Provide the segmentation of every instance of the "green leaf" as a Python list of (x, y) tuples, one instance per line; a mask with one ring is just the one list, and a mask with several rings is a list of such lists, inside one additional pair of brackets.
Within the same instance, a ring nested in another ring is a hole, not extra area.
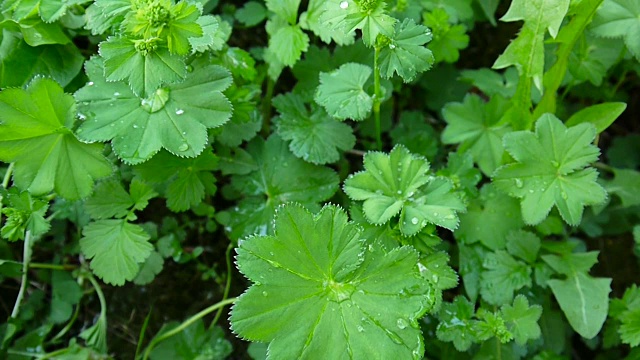
[(160, 47), (153, 51), (146, 53), (137, 50), (135, 40), (124, 38), (110, 37), (105, 41), (101, 42), (99, 50), (101, 55), (104, 59), (104, 74), (108, 82), (126, 80), (135, 95), (142, 97), (149, 97), (164, 83), (174, 83), (184, 79), (187, 73), (186, 65), (180, 56), (170, 54), (168, 49)]
[[(329, 8), (338, 7), (340, 8), (341, 0), (309, 0), (307, 10), (301, 14), (299, 22), (302, 28), (310, 30), (324, 42), (328, 44), (332, 41), (341, 46), (353, 44), (355, 39), (355, 31), (347, 32), (337, 26), (327, 26), (325, 20), (325, 7), (328, 6)], [(334, 13), (329, 12), (327, 17), (336, 16), (336, 20), (343, 16), (344, 12)]]
[(213, 195), (216, 191), (215, 180), (212, 171), (217, 169), (218, 159), (211, 151), (206, 151), (195, 158), (183, 159), (176, 157), (163, 150), (149, 161), (134, 168), (135, 173), (150, 182), (167, 184), (165, 195), (169, 209), (175, 212), (185, 211), (201, 203), (207, 193)]
[(488, 340), (494, 337), (502, 343), (506, 343), (512, 340), (513, 336), (509, 330), (508, 330), (504, 320), (499, 312), (493, 312), (489, 311), (484, 308), (479, 308), (476, 315), (479, 320), (476, 324), (476, 335), (479, 341), (484, 343)]
[(6, 220), (2, 228), (1, 233), (2, 237), (10, 241), (16, 241), (25, 238), (26, 231), (30, 231), (32, 236), (39, 236), (44, 234), (50, 230), (50, 223), (45, 218), (49, 206), (48, 202), (34, 198), (26, 191), (20, 192), (17, 188), (13, 187), (3, 195), (2, 190), (4, 189), (0, 189), (0, 196), (4, 196), (6, 202), (8, 207), (2, 209), (1, 213), (6, 216)]
[(638, 59), (640, 59), (640, 42), (637, 41), (640, 36), (640, 4), (634, 0), (605, 0), (597, 12), (591, 26), (591, 30), (598, 36), (609, 38), (623, 37), (628, 49)]
[[(242, 337), (254, 341), (270, 342), (269, 357), (280, 359), (294, 359), (310, 357), (320, 352), (327, 358), (397, 358), (422, 359), (424, 347), (417, 320), (427, 311), (430, 298), (430, 285), (419, 273), (417, 265), (418, 253), (410, 247), (397, 248), (388, 253), (381, 250), (365, 251), (365, 244), (361, 241), (359, 228), (348, 221), (347, 213), (334, 206), (326, 206), (315, 216), (301, 206), (289, 205), (279, 209), (275, 222), (275, 236), (249, 237), (239, 244), (237, 260), (239, 270), (254, 283), (235, 303), (230, 317), (233, 331)], [(406, 295), (397, 296), (401, 291)]]
[(494, 96), (489, 103), (485, 103), (478, 95), (467, 95), (462, 103), (448, 103), (441, 112), (448, 125), (442, 133), (442, 141), (446, 144), (460, 144), (459, 151), (468, 151), (474, 158), (479, 167), (485, 174), (490, 175), (502, 164), (504, 152), (502, 137), (511, 131), (511, 126), (499, 122), (509, 103), (501, 97)]
[(352, 200), (363, 201), (363, 210), (369, 222), (379, 225), (386, 223), (393, 217), (400, 213), (399, 223), (401, 232), (407, 237), (417, 233), (429, 223), (435, 224), (449, 229), (456, 229), (458, 222), (457, 212), (465, 209), (464, 205), (456, 195), (451, 192), (453, 185), (448, 179), (428, 176), (429, 164), (427, 160), (421, 157), (411, 154), (404, 146), (398, 145), (392, 149), (388, 155), (380, 152), (368, 152), (364, 158), (364, 171), (349, 176), (344, 182), (344, 191)]
[(193, 53), (204, 52), (208, 50), (219, 50), (216, 46), (216, 40), (217, 34), (219, 30), (220, 24), (217, 17), (208, 15), (198, 17), (197, 22), (202, 29), (202, 36), (196, 37), (190, 37), (189, 42)]
[(528, 299), (522, 295), (518, 295), (514, 298), (513, 306), (507, 304), (501, 307), (501, 313), (510, 332), (512, 333), (516, 343), (520, 345), (525, 345), (530, 340), (535, 340), (541, 337), (541, 329), (537, 322), (540, 318), (542, 313), (542, 307), (538, 305), (529, 305)]
[(198, 20), (201, 14), (201, 10), (196, 5), (186, 1), (181, 1), (171, 7), (170, 14), (170, 20), (165, 30), (168, 48), (172, 54), (185, 55), (189, 53), (190, 49), (189, 39), (199, 37), (203, 35), (203, 30)]
[(251, 27), (257, 25), (266, 19), (268, 14), (265, 7), (262, 3), (255, 1), (249, 1), (244, 4), (243, 7), (238, 9), (235, 13), (235, 18), (240, 22), (246, 26)]
[(350, 150), (355, 144), (356, 139), (350, 126), (330, 117), (323, 109), (313, 104), (310, 110), (306, 107), (302, 98), (298, 95), (290, 93), (273, 98), (273, 104), (280, 114), (276, 121), (277, 131), (281, 138), (290, 142), (290, 150), (298, 157), (315, 164), (333, 163), (339, 160), (341, 151)]
[(34, 195), (44, 195), (54, 190), (62, 197), (69, 199), (78, 199), (90, 195), (95, 179), (108, 176), (112, 171), (111, 164), (101, 155), (102, 145), (91, 145), (80, 142), (72, 132), (76, 111), (73, 96), (64, 93), (62, 88), (51, 79), (37, 78), (25, 89), (4, 89), (0, 94), (0, 112), (2, 116), (0, 127), (0, 160), (8, 163), (15, 162), (14, 182), (19, 187), (27, 190)]
[(566, 127), (571, 127), (581, 123), (592, 123), (596, 128), (597, 133), (601, 133), (605, 130), (623, 113), (627, 106), (625, 103), (617, 102), (612, 102), (610, 103), (604, 103), (591, 106), (583, 109), (572, 115), (565, 123)]
[(73, 313), (73, 306), (78, 304), (83, 295), (83, 291), (76, 280), (72, 277), (70, 273), (63, 271), (53, 271), (51, 280), (52, 286), (50, 320), (57, 324), (62, 323), (70, 319)]
[(520, 258), (521, 259), (526, 261), (531, 264), (536, 261), (541, 245), (541, 240), (533, 233), (522, 230), (511, 231), (507, 236), (507, 249), (509, 253)]
[(140, 266), (152, 252), (153, 247), (148, 241), (150, 237), (140, 226), (128, 223), (124, 220), (114, 220), (99, 220), (91, 223), (83, 228), (83, 236), (80, 240), (80, 245), (82, 252), (88, 259), (92, 259), (91, 266), (92, 271), (106, 283), (114, 285), (122, 285), (127, 281), (133, 280), (138, 273)]
[(37, 75), (51, 78), (63, 86), (68, 85), (81, 71), (84, 58), (76, 46), (72, 44), (62, 45), (48, 45), (30, 46), (15, 35), (5, 32), (2, 41), (3, 47), (6, 51), (0, 59), (0, 84), (3, 88), (10, 87), (22, 87), (26, 85)]
[(256, 233), (262, 235), (271, 234), (273, 225), (272, 221), (276, 207), (289, 202), (298, 202), (309, 208), (318, 208), (317, 203), (327, 200), (332, 197), (338, 188), (339, 179), (336, 173), (328, 168), (308, 163), (294, 156), (289, 150), (287, 144), (276, 135), (272, 135), (266, 142), (261, 138), (256, 138), (247, 145), (247, 151), (251, 158), (243, 161), (256, 169), (245, 175), (240, 175), (232, 177), (232, 186), (246, 196), (236, 207), (225, 212), (226, 219), (223, 223), (227, 232), (232, 238), (236, 239)]
[(395, 27), (395, 32), (388, 40), (389, 43), (380, 50), (379, 57), (379, 62), (380, 72), (383, 77), (389, 79), (396, 73), (403, 78), (404, 82), (409, 82), (416, 78), (416, 74), (429, 70), (434, 62), (434, 56), (431, 51), (424, 46), (431, 38), (429, 29), (425, 26), (415, 24), (413, 20), (409, 19), (405, 19), (402, 23), (398, 23)]
[(628, 344), (633, 347), (640, 345), (640, 308), (635, 310), (625, 312), (623, 317), (621, 319), (621, 325), (619, 329), (620, 336), (623, 343)]
[(424, 25), (431, 29), (433, 39), (429, 46), (435, 57), (435, 62), (439, 62), (443, 61), (453, 63), (459, 59), (459, 51), (466, 48), (469, 43), (469, 37), (466, 33), (467, 29), (464, 25), (451, 25), (449, 21), (449, 15), (443, 9), (437, 8), (430, 13), (423, 13)]
[(458, 275), (449, 265), (449, 255), (443, 251), (430, 254), (420, 260), (421, 268), (421, 272), (426, 278), (431, 280), (438, 290), (445, 290), (455, 288), (458, 284)]
[(422, 0), (421, 2), (425, 9), (432, 12), (438, 9), (443, 9), (451, 18), (451, 23), (457, 23), (469, 20), (474, 17), (474, 11), (472, 7), (472, 0)]
[(548, 30), (552, 37), (556, 37), (561, 24), (569, 8), (570, 0), (516, 0), (511, 3), (509, 10), (500, 20), (508, 22), (524, 20), (525, 23), (517, 38), (511, 42), (505, 51), (496, 61), (493, 67), (498, 69), (513, 65), (517, 67), (521, 75), (528, 78), (533, 78), (535, 84), (541, 91), (544, 68), (544, 53), (543, 44), (545, 31)]
[(296, 22), (300, 0), (267, 0), (265, 1), (267, 9), (278, 15), (285, 20), (290, 24), (295, 24)]
[(119, 26), (124, 20), (126, 15), (131, 9), (132, 2), (129, 0), (96, 0), (85, 10), (85, 15), (87, 19), (86, 28), (91, 30), (92, 35), (97, 35), (102, 34), (112, 28)]
[(162, 256), (156, 251), (152, 251), (145, 261), (141, 266), (136, 276), (132, 281), (137, 285), (146, 285), (151, 283), (155, 278), (162, 270), (164, 265), (164, 260)]
[(405, 146), (413, 153), (424, 156), (428, 159), (433, 159), (439, 150), (439, 146), (438, 135), (433, 127), (427, 121), (423, 113), (415, 111), (405, 111), (400, 115), (398, 123), (394, 129), (389, 132), (394, 144), (401, 144)]
[(440, 321), (436, 330), (436, 335), (439, 340), (447, 342), (452, 342), (456, 349), (461, 352), (467, 351), (473, 343), (477, 341), (475, 329), (477, 320), (472, 319), (474, 315), (474, 305), (463, 296), (457, 296), (452, 303), (444, 303), (438, 315)]
[(368, 118), (373, 106), (373, 99), (365, 90), (365, 85), (371, 76), (372, 70), (369, 66), (353, 63), (348, 63), (341, 66), (335, 71), (328, 73), (320, 72), (320, 84), (315, 95), (315, 101), (324, 107), (330, 115), (341, 120), (349, 118), (358, 121)]
[(74, 95), (80, 103), (80, 111), (87, 119), (78, 130), (79, 136), (88, 141), (105, 141), (112, 140), (112, 146), (116, 154), (124, 161), (131, 164), (139, 164), (149, 159), (162, 148), (180, 157), (196, 157), (203, 151), (208, 141), (207, 128), (217, 127), (227, 122), (231, 114), (232, 109), (228, 100), (222, 93), (230, 84), (232, 80), (227, 70), (219, 66), (211, 65), (200, 67), (188, 75), (184, 82), (159, 89), (149, 98), (141, 100), (124, 84), (106, 82), (102, 74), (102, 65), (99, 58), (95, 57), (86, 64), (86, 71), (91, 81)]
[(129, 213), (129, 209), (135, 204), (130, 196), (124, 189), (119, 181), (115, 179), (109, 179), (98, 184), (95, 189), (94, 193), (85, 203), (85, 209), (93, 219), (123, 218)]
[(590, 339), (598, 334), (606, 319), (609, 306), (609, 298), (611, 279), (607, 278), (594, 278), (588, 275), (588, 271), (597, 261), (598, 252), (575, 254), (569, 254), (562, 257), (553, 255), (546, 255), (541, 258), (558, 272), (567, 276), (564, 280), (551, 279), (547, 283), (551, 288), (555, 297), (573, 329), (585, 338)]
[(613, 171), (615, 176), (614, 179), (606, 183), (605, 187), (609, 193), (617, 195), (620, 199), (623, 207), (632, 207), (640, 204), (640, 172), (628, 169), (618, 169), (614, 168)]
[(396, 19), (388, 15), (385, 8), (387, 3), (382, 0), (370, 0), (366, 1), (346, 0), (327, 0), (324, 5), (324, 11), (321, 16), (320, 23), (327, 28), (341, 31), (348, 34), (352, 33), (357, 29), (361, 30), (364, 44), (369, 47), (373, 46), (379, 34), (389, 37), (393, 36)]
[(480, 196), (476, 199), (472, 200), (466, 213), (460, 215), (460, 226), (455, 232), (456, 238), (468, 244), (479, 242), (491, 249), (495, 250), (504, 248), (506, 243), (507, 235), (510, 231), (519, 229), (524, 226), (520, 212), (517, 200), (513, 199), (497, 190), (493, 184), (485, 184), (480, 191)]
[(308, 51), (309, 42), (309, 38), (298, 25), (278, 24), (270, 20), (267, 24), (267, 29), (271, 29), (270, 34), (268, 50), (282, 65), (292, 67), (301, 57), (301, 53)]
[(500, 0), (480, 0), (476, 1), (478, 2), (484, 14), (493, 26), (496, 26), (497, 24), (495, 17), (495, 14), (500, 2)]
[[(158, 344), (153, 350), (150, 355), (151, 360), (180, 360), (203, 359), (225, 359), (232, 353), (232, 346), (230, 342), (226, 340), (224, 331), (218, 326), (208, 329), (205, 328), (204, 321), (199, 319), (174, 336), (168, 338)], [(174, 323), (170, 323), (162, 328), (157, 336), (175, 328), (180, 324)]]
[(521, 198), (521, 208), (524, 221), (529, 224), (538, 224), (546, 217), (553, 206), (557, 207), (564, 221), (571, 225), (579, 225), (584, 206), (602, 203), (606, 198), (606, 191), (596, 182), (597, 170), (586, 166), (598, 159), (599, 149), (591, 144), (596, 136), (595, 128), (589, 124), (581, 124), (568, 128), (559, 120), (549, 113), (537, 120), (535, 133), (528, 131), (515, 132), (506, 135), (504, 141), (507, 150), (517, 163), (506, 165), (496, 170), (493, 176), (493, 180), (497, 187), (511, 196)]
[(514, 258), (505, 251), (499, 250), (494, 253), (489, 253), (484, 259), (483, 266), (486, 270), (481, 274), (481, 287), (480, 292), (484, 300), (493, 305), (503, 305), (511, 302), (514, 296), (514, 292), (524, 287), (531, 287), (532, 283), (531, 278), (531, 267), (524, 263)]

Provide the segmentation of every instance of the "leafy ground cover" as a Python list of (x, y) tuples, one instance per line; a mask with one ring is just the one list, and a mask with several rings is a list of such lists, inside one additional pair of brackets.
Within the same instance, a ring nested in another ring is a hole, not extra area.
[(0, 326), (0, 357), (11, 359), (550, 359), (635, 359), (640, 357), (640, 291), (638, 287), (640, 236), (640, 5), (636, 0), (308, 0), (264, 1), (148, 0), (6, 0), (1, 2), (0, 83), (0, 268), (3, 322)]

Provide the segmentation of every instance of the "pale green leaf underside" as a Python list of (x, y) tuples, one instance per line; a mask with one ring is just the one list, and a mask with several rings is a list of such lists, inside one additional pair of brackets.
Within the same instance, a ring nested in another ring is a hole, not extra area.
[(102, 146), (85, 144), (79, 141), (71, 131), (75, 118), (75, 103), (72, 96), (64, 93), (62, 88), (53, 80), (40, 78), (33, 81), (26, 89), (6, 89), (0, 92), (0, 113), (3, 117), (0, 121), (0, 160), (8, 163), (15, 162), (14, 182), (20, 188), (29, 190), (32, 195), (44, 195), (54, 190), (61, 196), (68, 199), (78, 199), (88, 196), (92, 191), (94, 180), (108, 176), (112, 171), (111, 165), (101, 154)]
[[(230, 102), (222, 93), (231, 83), (231, 77), (226, 69), (213, 65), (199, 68), (188, 75), (184, 82), (159, 90), (152, 98), (140, 100), (124, 83), (117, 82), (113, 83), (106, 82), (102, 74), (102, 65), (99, 58), (94, 58), (85, 65), (91, 82), (76, 93), (76, 98), (80, 103), (80, 110), (87, 118), (78, 131), (80, 138), (89, 141), (111, 141), (116, 154), (124, 161), (131, 164), (137, 164), (147, 160), (163, 148), (180, 157), (197, 157), (203, 150), (207, 142), (207, 128), (217, 127), (227, 122), (230, 117), (232, 109)], [(166, 102), (162, 105), (162, 97)]]
[[(313, 359), (319, 354), (329, 359), (386, 359), (395, 358), (418, 359), (422, 357), (424, 347), (417, 320), (427, 309), (430, 287), (427, 281), (419, 275), (416, 252), (409, 247), (397, 248), (386, 254), (380, 250), (366, 252), (360, 238), (360, 229), (348, 221), (347, 213), (334, 206), (325, 206), (316, 217), (297, 204), (280, 207), (275, 223), (276, 236), (250, 237), (239, 244), (237, 260), (239, 269), (254, 283), (234, 305), (231, 316), (232, 329), (240, 336), (255, 341), (270, 342), (268, 359)], [(405, 297), (397, 296), (402, 291)]]
[(504, 141), (506, 149), (517, 162), (498, 168), (494, 174), (494, 182), (498, 188), (512, 196), (522, 199), (521, 206), (523, 218), (527, 224), (539, 224), (547, 215), (553, 206), (557, 207), (562, 217), (568, 224), (576, 225), (580, 222), (584, 206), (602, 203), (606, 199), (607, 193), (596, 181), (598, 175), (596, 170), (587, 166), (598, 158), (599, 150), (591, 144), (595, 136), (595, 128), (589, 124), (581, 124), (567, 129), (562, 122), (550, 114), (545, 114), (536, 122), (536, 132), (523, 131), (506, 134)]
[(83, 227), (83, 236), (80, 240), (80, 246), (83, 253), (86, 257), (92, 259), (91, 264), (92, 271), (106, 283), (117, 285), (122, 285), (127, 281), (134, 279), (138, 272), (140, 265), (150, 254), (154, 247), (148, 242), (149, 236), (140, 226), (128, 223), (124, 220), (100, 220)]

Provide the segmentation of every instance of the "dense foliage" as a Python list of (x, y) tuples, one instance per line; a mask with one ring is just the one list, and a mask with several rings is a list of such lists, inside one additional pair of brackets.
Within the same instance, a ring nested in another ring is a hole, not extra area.
[(550, 359), (640, 357), (640, 291), (637, 286), (640, 248), (640, 4), (637, 0), (263, 0), (241, 1), (167, 0), (5, 0), (1, 2), (0, 83), (0, 278), (5, 322), (0, 325), (0, 357), (11, 359), (226, 359)]

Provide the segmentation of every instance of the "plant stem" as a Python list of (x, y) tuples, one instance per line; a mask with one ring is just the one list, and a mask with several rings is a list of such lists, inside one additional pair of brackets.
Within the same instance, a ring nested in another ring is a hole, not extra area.
[(46, 269), (62, 271), (67, 271), (74, 270), (78, 268), (78, 266), (70, 264), (62, 265), (57, 264), (35, 263), (31, 263), (29, 268)]
[(267, 137), (270, 131), (271, 111), (272, 105), (272, 99), (275, 86), (275, 82), (272, 78), (267, 75), (266, 77), (267, 81), (266, 88), (266, 93), (263, 99), (262, 107), (263, 123), (262, 131), (264, 136)]
[(192, 316), (188, 319), (178, 326), (152, 339), (147, 348), (143, 356), (143, 360), (147, 360), (153, 348), (159, 343), (181, 332), (198, 320), (218, 309), (233, 303), (237, 300), (237, 296), (229, 299), (223, 300), (207, 308)]
[(381, 131), (380, 106), (381, 104), (381, 95), (380, 72), (378, 62), (379, 55), (380, 49), (378, 46), (375, 46), (374, 57), (374, 91), (373, 108), (375, 125), (376, 137), (376, 144), (378, 150), (382, 150)]
[(31, 247), (32, 239), (31, 230), (26, 230), (23, 248), (23, 262), (21, 283), (18, 295), (16, 300), (11, 314), (11, 318), (15, 318), (18, 316), (19, 312), (20, 305), (23, 299), (24, 295), (28, 282), (28, 273), (29, 263), (31, 259)]
[[(11, 163), (8, 167), (2, 182), (2, 186), (5, 190), (7, 188), (15, 165), (15, 163)], [(3, 197), (1, 193), (0, 194), (0, 226), (2, 223), (2, 211), (3, 205), (2, 200), (3, 202)]]
[[(225, 287), (223, 294), (223, 300), (227, 299), (229, 293), (231, 281), (231, 264), (230, 253), (234, 246), (230, 243), (228, 246), (225, 254), (226, 260), (227, 277)], [(219, 319), (222, 313), (222, 307), (218, 309), (218, 310), (211, 324), (210, 323), (210, 328), (213, 328)]]

